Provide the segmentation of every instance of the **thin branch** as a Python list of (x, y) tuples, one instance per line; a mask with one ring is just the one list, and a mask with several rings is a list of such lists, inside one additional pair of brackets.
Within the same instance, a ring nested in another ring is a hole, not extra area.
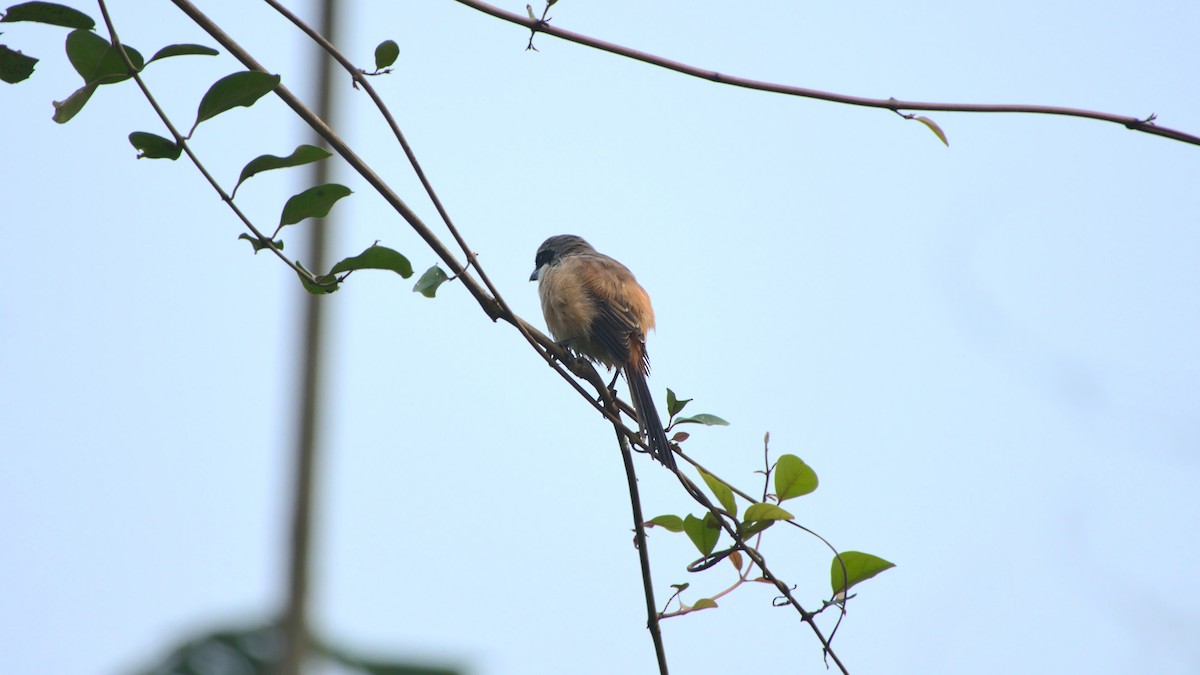
[[(658, 612), (656, 606), (648, 550), (648, 543), (645, 531), (645, 520), (642, 512), (635, 468), (633, 463), (631, 447), (619, 424), (613, 424), (626, 473), (634, 524), (635, 542), (638, 553), (647, 610), (647, 627), (650, 632), (654, 646), (660, 675), (667, 675), (668, 669)], [(609, 394), (605, 405), (615, 407), (613, 400)]]
[(910, 110), (979, 113), (1020, 113), (1064, 116), (1091, 119), (1118, 124), (1132, 130), (1200, 146), (1200, 137), (1181, 131), (1156, 125), (1154, 114), (1141, 118), (1075, 108), (1041, 105), (1003, 104), (973, 104), (907, 101), (890, 98), (884, 99), (861, 97), (732, 76), (682, 63), (559, 28), (548, 23), (506, 11), (477, 0), (455, 0), (462, 4), (491, 16), (572, 42), (636, 60), (694, 77), (718, 83), (750, 89), (857, 106), (883, 109), (895, 111)]
[(676, 474), (681, 484), (693, 499), (709, 510), (716, 518), (718, 522), (734, 541), (737, 549), (743, 551), (760, 570), (764, 579), (772, 583), (786, 601), (784, 604), (793, 606), (800, 615), (803, 622), (807, 623), (821, 644), (825, 654), (831, 657), (842, 673), (846, 675), (848, 671), (832, 648), (831, 644), (815, 621), (816, 613), (807, 611), (796, 599), (788, 586), (768, 569), (766, 562), (757, 549), (751, 546), (741, 537), (740, 532), (723, 517), (724, 511), (715, 506), (699, 488), (681, 472), (677, 470)]
[(199, 159), (190, 146), (186, 139), (173, 124), (147, 86), (129, 57), (116, 32), (104, 0), (98, 0), (98, 5), (110, 36), (111, 43), (115, 46), (125, 63), (130, 75), (156, 114), (172, 136), (175, 142), (188, 157), (199, 172), (244, 225), (262, 244), (300, 275), (319, 285), (314, 275), (307, 272), (290, 259), (268, 238), (258, 229), (233, 201)]
[[(474, 267), (483, 283), (491, 294), (495, 305), (482, 305), (494, 321), (502, 317), (516, 328), (535, 350), (539, 347), (538, 341), (525, 327), (525, 322), (512, 320), (517, 317), (479, 263), (475, 253), (455, 225), (424, 171), (415, 154), (387, 105), (375, 89), (363, 69), (357, 67), (325, 37), (276, 0), (263, 0), (314, 41), (350, 75), (355, 86), (360, 87), (366, 92), (396, 138), (426, 193), (451, 234), (467, 258), (466, 268)], [(559, 371), (560, 375), (567, 377), (555, 361), (549, 360), (551, 367)]]

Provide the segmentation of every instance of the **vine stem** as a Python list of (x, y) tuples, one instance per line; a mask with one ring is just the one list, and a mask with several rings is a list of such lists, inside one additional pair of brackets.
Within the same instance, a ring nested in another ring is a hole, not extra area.
[(869, 98), (744, 78), (697, 67), (559, 28), (547, 22), (503, 10), (479, 0), (454, 0), (461, 4), (499, 19), (572, 42), (708, 81), (749, 89), (857, 106), (884, 109), (893, 111), (908, 110), (977, 113), (1017, 113), (1064, 116), (1090, 119), (1118, 124), (1128, 129), (1200, 146), (1200, 136), (1154, 124), (1155, 115), (1140, 118), (1084, 109), (1043, 105), (1003, 104), (979, 104), (906, 101), (893, 98)]

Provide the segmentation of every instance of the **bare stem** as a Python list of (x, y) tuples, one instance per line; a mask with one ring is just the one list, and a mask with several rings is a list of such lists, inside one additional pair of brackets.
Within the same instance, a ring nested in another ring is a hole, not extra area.
[[(650, 632), (654, 646), (660, 675), (667, 675), (668, 667), (655, 598), (649, 560), (648, 543), (645, 531), (645, 519), (641, 510), (640, 498), (630, 444), (618, 424), (613, 426), (620, 449), (626, 473), (634, 524), (635, 542), (638, 552), (647, 611), (647, 627)], [(611, 397), (608, 397), (608, 405), (613, 406)]]
[(1041, 105), (922, 102), (862, 97), (738, 77), (696, 67), (559, 28), (547, 22), (503, 10), (478, 0), (455, 0), (460, 3), (494, 17), (572, 42), (636, 60), (694, 77), (722, 84), (762, 91), (864, 107), (878, 108), (895, 111), (910, 110), (977, 113), (1020, 113), (1064, 116), (1091, 119), (1118, 124), (1132, 130), (1200, 146), (1200, 136), (1154, 124), (1155, 115), (1141, 118), (1076, 108)]

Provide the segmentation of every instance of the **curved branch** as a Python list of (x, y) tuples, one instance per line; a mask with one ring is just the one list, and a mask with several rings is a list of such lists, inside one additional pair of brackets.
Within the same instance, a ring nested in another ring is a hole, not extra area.
[(1140, 118), (1084, 109), (1043, 105), (1001, 104), (976, 104), (906, 101), (892, 98), (882, 99), (855, 96), (743, 78), (696, 67), (556, 27), (547, 22), (508, 12), (478, 0), (454, 0), (464, 5), (497, 18), (569, 41), (712, 82), (756, 90), (856, 106), (884, 109), (893, 111), (908, 110), (983, 113), (1018, 113), (1065, 116), (1090, 119), (1118, 124), (1132, 130), (1200, 146), (1200, 136), (1154, 124), (1155, 115)]

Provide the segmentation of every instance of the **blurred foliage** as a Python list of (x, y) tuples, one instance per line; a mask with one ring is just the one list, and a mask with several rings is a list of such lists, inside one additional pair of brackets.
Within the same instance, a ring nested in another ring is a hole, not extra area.
[[(276, 625), (257, 625), (245, 627), (219, 629), (186, 641), (173, 649), (163, 660), (147, 669), (136, 671), (136, 675), (274, 675), (278, 670), (283, 651), (282, 629)], [(315, 640), (310, 664), (314, 672), (337, 674), (388, 675), (459, 675), (464, 671), (454, 668), (364, 656), (321, 640)]]

